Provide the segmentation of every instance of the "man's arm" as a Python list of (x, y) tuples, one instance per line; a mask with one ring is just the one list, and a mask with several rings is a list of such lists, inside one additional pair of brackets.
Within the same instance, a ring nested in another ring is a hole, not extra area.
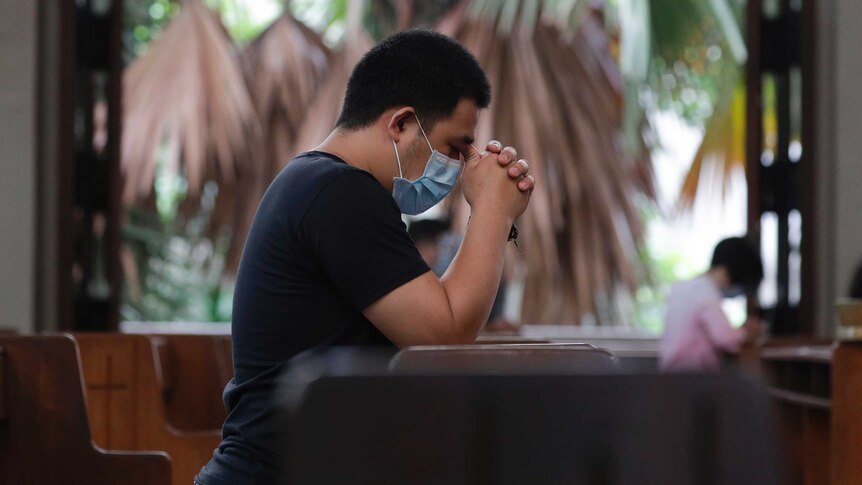
[(528, 169), (526, 163), (509, 164), (516, 158), (515, 151), (507, 148), (499, 156), (493, 151), (483, 156), (475, 154), (466, 161), (462, 180), (463, 191), (471, 208), (471, 220), (458, 253), (444, 276), (439, 280), (429, 271), (389, 293), (365, 309), (364, 315), (397, 346), (463, 343), (473, 342), (489, 314), (500, 282), (508, 233), (513, 222), (526, 208), (534, 182), (526, 173)]

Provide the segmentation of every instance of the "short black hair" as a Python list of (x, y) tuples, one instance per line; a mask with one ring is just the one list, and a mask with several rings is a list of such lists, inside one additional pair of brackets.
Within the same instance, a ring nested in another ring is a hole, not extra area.
[(449, 221), (430, 219), (417, 220), (411, 223), (408, 229), (408, 233), (415, 243), (426, 242), (434, 242), (442, 235), (449, 230), (450, 226)]
[(376, 121), (387, 109), (398, 106), (410, 106), (415, 108), (422, 123), (429, 129), (438, 120), (451, 116), (458, 102), (463, 99), (474, 100), (479, 108), (486, 108), (490, 102), (490, 87), (486, 76), (474, 56), (455, 40), (435, 32), (424, 30), (408, 30), (391, 36), (370, 50), (354, 69), (349, 80), (342, 110), (337, 122), (336, 127), (353, 130), (365, 127)]
[(763, 279), (763, 267), (759, 252), (748, 239), (740, 237), (731, 237), (719, 242), (714, 251), (711, 264), (711, 268), (722, 267), (727, 269), (731, 284), (735, 286), (742, 286), (747, 290), (755, 290)]

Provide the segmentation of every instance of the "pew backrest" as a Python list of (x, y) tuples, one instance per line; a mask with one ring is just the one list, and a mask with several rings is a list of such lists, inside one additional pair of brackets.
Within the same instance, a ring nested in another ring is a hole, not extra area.
[(0, 336), (0, 387), (0, 410), (0, 482), (14, 484), (82, 484), (105, 483), (144, 484), (171, 484), (171, 465), (167, 454), (159, 452), (107, 452), (93, 445), (91, 438), (78, 353), (74, 341), (67, 336)]
[(216, 430), (191, 432), (177, 430), (167, 420), (163, 395), (168, 387), (166, 373), (155, 344), (145, 335), (110, 333), (77, 333), (73, 335), (79, 345), (88, 401), (92, 404), (89, 411), (94, 442), (107, 449), (128, 449), (132, 450), (153, 449), (164, 451), (171, 457), (174, 483), (189, 483), (209, 459), (220, 442), (220, 432)]
[(413, 374), (566, 374), (613, 373), (619, 371), (619, 363), (616, 357), (611, 353), (588, 344), (540, 344), (457, 345), (447, 346), (425, 346), (409, 347), (399, 352), (392, 360), (390, 368), (394, 373)]
[(401, 375), (322, 377), (307, 385), (287, 409), (290, 415), (288, 461), (292, 483), (436, 483), (459, 484), (584, 483), (656, 483), (669, 484), (738, 483), (781, 484), (763, 392), (752, 383), (727, 376), (649, 375), (451, 375), (447, 376)]
[(226, 417), (226, 411), (222, 398), (223, 389), (233, 376), (233, 367), (230, 349), (230, 336), (214, 335), (157, 334), (148, 336), (154, 346), (157, 357), (162, 370), (162, 391), (164, 400), (166, 417), (169, 424), (178, 430), (191, 431), (220, 430)]

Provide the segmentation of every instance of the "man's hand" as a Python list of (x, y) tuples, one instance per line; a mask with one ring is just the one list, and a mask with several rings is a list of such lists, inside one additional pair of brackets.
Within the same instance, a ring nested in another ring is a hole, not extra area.
[(529, 166), (525, 160), (514, 161), (517, 157), (517, 153), (513, 147), (499, 148), (499, 142), (492, 142), (488, 144), (489, 150), (485, 152), (473, 151), (466, 159), (461, 182), (465, 198), (473, 211), (490, 211), (509, 217), (513, 221), (524, 212), (535, 184), (533, 177), (528, 174)]
[(464, 195), (471, 208), (472, 219), (456, 256), (445, 275), (439, 279), (430, 271), (395, 289), (366, 308), (363, 313), (383, 334), (399, 347), (415, 345), (470, 343), (474, 341), (483, 324), (487, 321), (501, 277), (506, 244), (506, 237), (513, 222), (526, 208), (535, 184), (526, 161), (517, 161), (517, 152), (511, 147), (502, 148), (501, 144), (492, 141), (485, 153), (472, 148), (465, 160), (461, 183)]
[(493, 140), (487, 144), (486, 151), (492, 153), (497, 154), (497, 160), (500, 165), (504, 167), (509, 167), (508, 172), (511, 179), (518, 181), (518, 188), (523, 192), (532, 192), (535, 186), (535, 180), (532, 175), (528, 175), (529, 165), (526, 160), (521, 159), (516, 162), (517, 156), (517, 151), (512, 147), (503, 147), (499, 141)]

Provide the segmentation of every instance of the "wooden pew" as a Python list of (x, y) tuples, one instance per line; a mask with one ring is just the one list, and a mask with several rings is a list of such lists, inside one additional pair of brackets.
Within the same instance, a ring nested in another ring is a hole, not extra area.
[(416, 346), (403, 349), (391, 360), (390, 367), (393, 372), (405, 374), (446, 374), (459, 373), (488, 374), (560, 374), (583, 373), (613, 373), (619, 371), (619, 363), (615, 356), (608, 351), (585, 344), (499, 344), (489, 345)]
[(862, 444), (862, 300), (840, 299), (836, 302), (840, 323), (837, 334), (841, 339), (833, 355), (832, 384), (833, 401), (832, 414), (832, 483), (836, 485), (846, 485), (862, 483), (862, 462), (859, 458), (859, 451)]
[(530, 324), (520, 326), (518, 335), (522, 338), (531, 338), (544, 340), (551, 343), (586, 343), (612, 352), (619, 360), (623, 372), (632, 373), (658, 373), (660, 335), (629, 327), (590, 327), (566, 325), (536, 325)]
[(766, 344), (760, 350), (760, 366), (759, 373), (768, 386), (768, 390), (773, 402), (773, 412), (780, 426), (786, 457), (796, 483), (810, 485), (830, 483), (831, 437), (832, 430), (831, 415), (835, 402), (831, 385), (833, 345), (826, 341), (798, 340), (774, 341)]
[(162, 485), (171, 483), (171, 463), (167, 455), (159, 452), (108, 452), (92, 444), (82, 384), (78, 353), (74, 341), (67, 336), (0, 336), (0, 482), (11, 484), (137, 484)]
[(285, 393), (299, 393), (286, 400), (286, 408), (292, 417), (289, 428), (288, 470), (294, 483), (341, 483), (362, 484), (395, 483), (498, 484), (546, 483), (779, 484), (782, 477), (776, 461), (762, 390), (748, 381), (727, 376), (653, 375), (552, 375), (345, 376), (316, 378), (305, 386), (284, 388)]
[(831, 439), (832, 459), (831, 464), (833, 485), (848, 485), (862, 483), (862, 460), (859, 455), (862, 448), (862, 342), (841, 342), (834, 351), (833, 359), (832, 398), (832, 430)]
[(813, 484), (854, 485), (862, 482), (862, 462), (859, 458), (859, 451), (862, 446), (862, 354), (862, 342), (856, 341), (829, 342), (798, 341), (771, 342), (761, 349), (761, 375), (770, 386), (770, 392), (775, 403), (776, 416), (782, 424), (790, 464), (798, 483)]
[(224, 387), (233, 376), (230, 335), (204, 335), (160, 334), (147, 336), (154, 346), (159, 364), (162, 370), (162, 388), (167, 422), (177, 430), (188, 431), (220, 431), (226, 417), (226, 411), (222, 398)]
[(168, 423), (163, 398), (165, 375), (154, 344), (146, 336), (122, 334), (94, 334), (78, 333), (74, 337), (80, 346), (93, 440), (105, 449), (160, 450), (167, 452), (171, 458), (173, 483), (178, 484), (190, 484), (203, 465), (209, 460), (220, 441), (220, 433), (216, 431), (189, 432), (178, 430)]

